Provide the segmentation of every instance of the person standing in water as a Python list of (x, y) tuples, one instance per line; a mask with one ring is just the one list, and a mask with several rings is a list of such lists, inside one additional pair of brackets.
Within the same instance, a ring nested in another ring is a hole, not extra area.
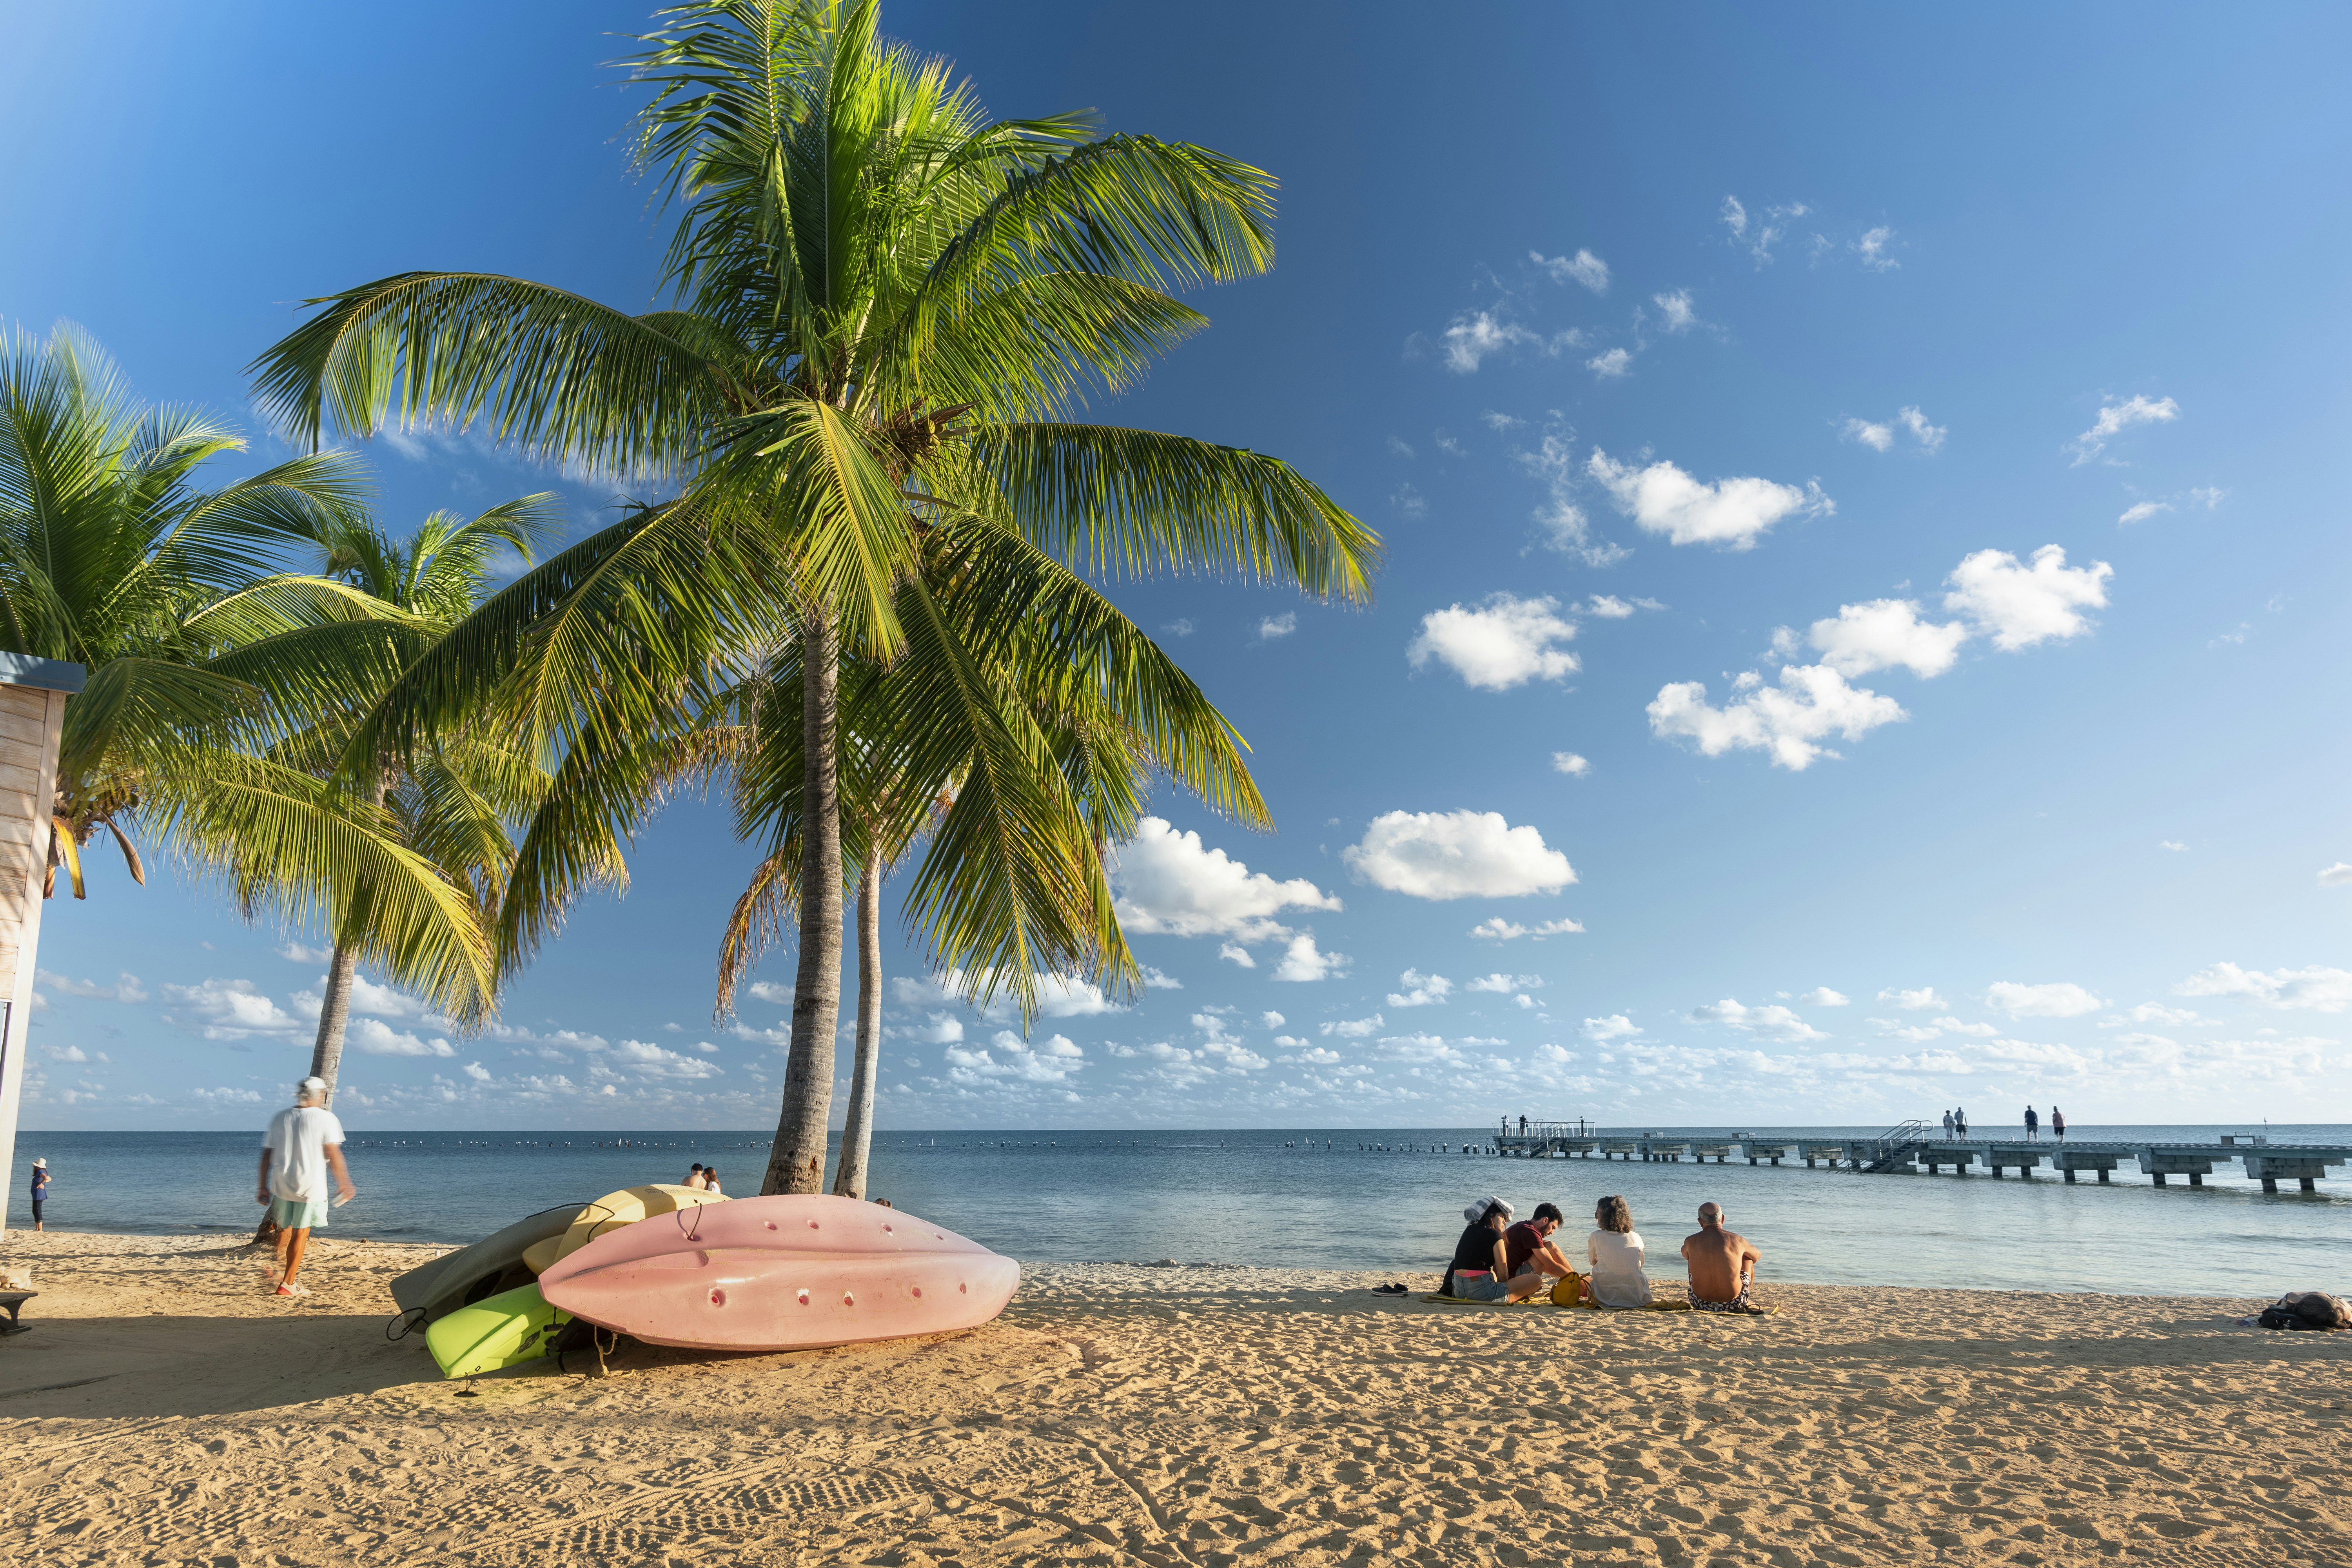
[(44, 1205), (52, 1181), (44, 1157), (33, 1161), (29, 1196), (34, 1229), (37, 1233), (44, 1230), (43, 1217)]
[(347, 1202), (356, 1194), (341, 1151), (345, 1135), (338, 1119), (323, 1107), (326, 1083), (316, 1076), (305, 1078), (299, 1086), (296, 1105), (275, 1115), (267, 1132), (260, 1159), (257, 1196), (277, 1226), (275, 1296), (299, 1296), (310, 1293), (296, 1281), (310, 1230), (328, 1224), (330, 1172), (335, 1180), (337, 1201)]

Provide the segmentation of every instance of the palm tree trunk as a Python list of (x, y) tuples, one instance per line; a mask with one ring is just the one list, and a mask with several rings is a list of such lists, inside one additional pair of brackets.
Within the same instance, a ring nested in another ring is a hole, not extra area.
[(835, 1067), (843, 946), (843, 875), (837, 769), (838, 709), (838, 651), (836, 632), (824, 611), (811, 612), (803, 629), (803, 715), (804, 765), (798, 963), (782, 1105), (761, 1194), (821, 1194)]
[(357, 956), (355, 947), (340, 944), (333, 948), (310, 1072), (326, 1082), (326, 1092), (321, 1103), (331, 1109), (336, 1087), (349, 1015)]
[(868, 1167), (878, 1064), (882, 983), (879, 896), (883, 876), (882, 852), (878, 842), (869, 847), (859, 890), (858, 921), (860, 968), (855, 1064), (834, 1189), (835, 1194), (863, 1199)]

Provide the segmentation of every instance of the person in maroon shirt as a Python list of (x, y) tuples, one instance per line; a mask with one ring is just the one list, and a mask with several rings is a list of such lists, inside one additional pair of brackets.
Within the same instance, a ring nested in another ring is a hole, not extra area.
[(1561, 1213), (1553, 1203), (1538, 1204), (1528, 1220), (1510, 1226), (1504, 1236), (1509, 1272), (1514, 1277), (1530, 1269), (1550, 1279), (1563, 1278), (1574, 1269), (1550, 1238), (1564, 1224)]

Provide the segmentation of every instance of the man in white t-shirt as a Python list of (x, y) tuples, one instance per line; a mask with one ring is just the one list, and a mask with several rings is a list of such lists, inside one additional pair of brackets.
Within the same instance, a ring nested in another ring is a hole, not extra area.
[(341, 1150), (345, 1136), (337, 1118), (323, 1107), (327, 1085), (318, 1077), (308, 1077), (299, 1085), (296, 1105), (275, 1115), (265, 1137), (259, 1165), (257, 1200), (268, 1206), (270, 1219), (277, 1224), (275, 1296), (299, 1296), (310, 1293), (296, 1281), (310, 1229), (328, 1224), (329, 1202), (328, 1177), (331, 1172), (339, 1203), (356, 1195)]

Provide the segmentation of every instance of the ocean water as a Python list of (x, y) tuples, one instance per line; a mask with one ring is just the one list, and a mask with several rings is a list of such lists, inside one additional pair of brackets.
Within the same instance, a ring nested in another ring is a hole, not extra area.
[[(1723, 1203), (1731, 1224), (1763, 1248), (1765, 1279), (1989, 1289), (2262, 1296), (2310, 1288), (2352, 1294), (2352, 1166), (2342, 1167), (2314, 1194), (2266, 1194), (2223, 1166), (2199, 1190), (2177, 1177), (2161, 1190), (2125, 1167), (2104, 1187), (2086, 1174), (2070, 1186), (2046, 1170), (2032, 1181), (1764, 1166), (1504, 1159), (1460, 1152), (1483, 1129), (885, 1133), (875, 1137), (873, 1194), (1024, 1261), (1125, 1260), (1388, 1270), (1443, 1268), (1471, 1199), (1496, 1193), (1525, 1214), (1547, 1199), (1565, 1211), (1570, 1257), (1580, 1257), (1593, 1203), (1606, 1194), (1628, 1198), (1658, 1277), (1679, 1276), (1677, 1250), (1701, 1201)], [(352, 1128), (346, 1150), (360, 1196), (331, 1216), (333, 1236), (463, 1244), (530, 1212), (647, 1182), (683, 1180), (691, 1163), (717, 1165), (733, 1195), (756, 1194), (769, 1152), (763, 1132), (401, 1132)], [(258, 1132), (22, 1132), (8, 1225), (29, 1222), (23, 1184), (31, 1157), (47, 1156), (55, 1180), (47, 1216), (58, 1228), (163, 1233), (252, 1228)], [(2076, 1128), (2071, 1141), (2210, 1142), (2238, 1127)], [(2352, 1143), (2352, 1125), (2270, 1128), (2273, 1142)], [(1753, 1128), (1758, 1136), (1869, 1132), (1875, 1130)], [(1671, 1137), (1731, 1136), (1724, 1129), (1660, 1129)]]

